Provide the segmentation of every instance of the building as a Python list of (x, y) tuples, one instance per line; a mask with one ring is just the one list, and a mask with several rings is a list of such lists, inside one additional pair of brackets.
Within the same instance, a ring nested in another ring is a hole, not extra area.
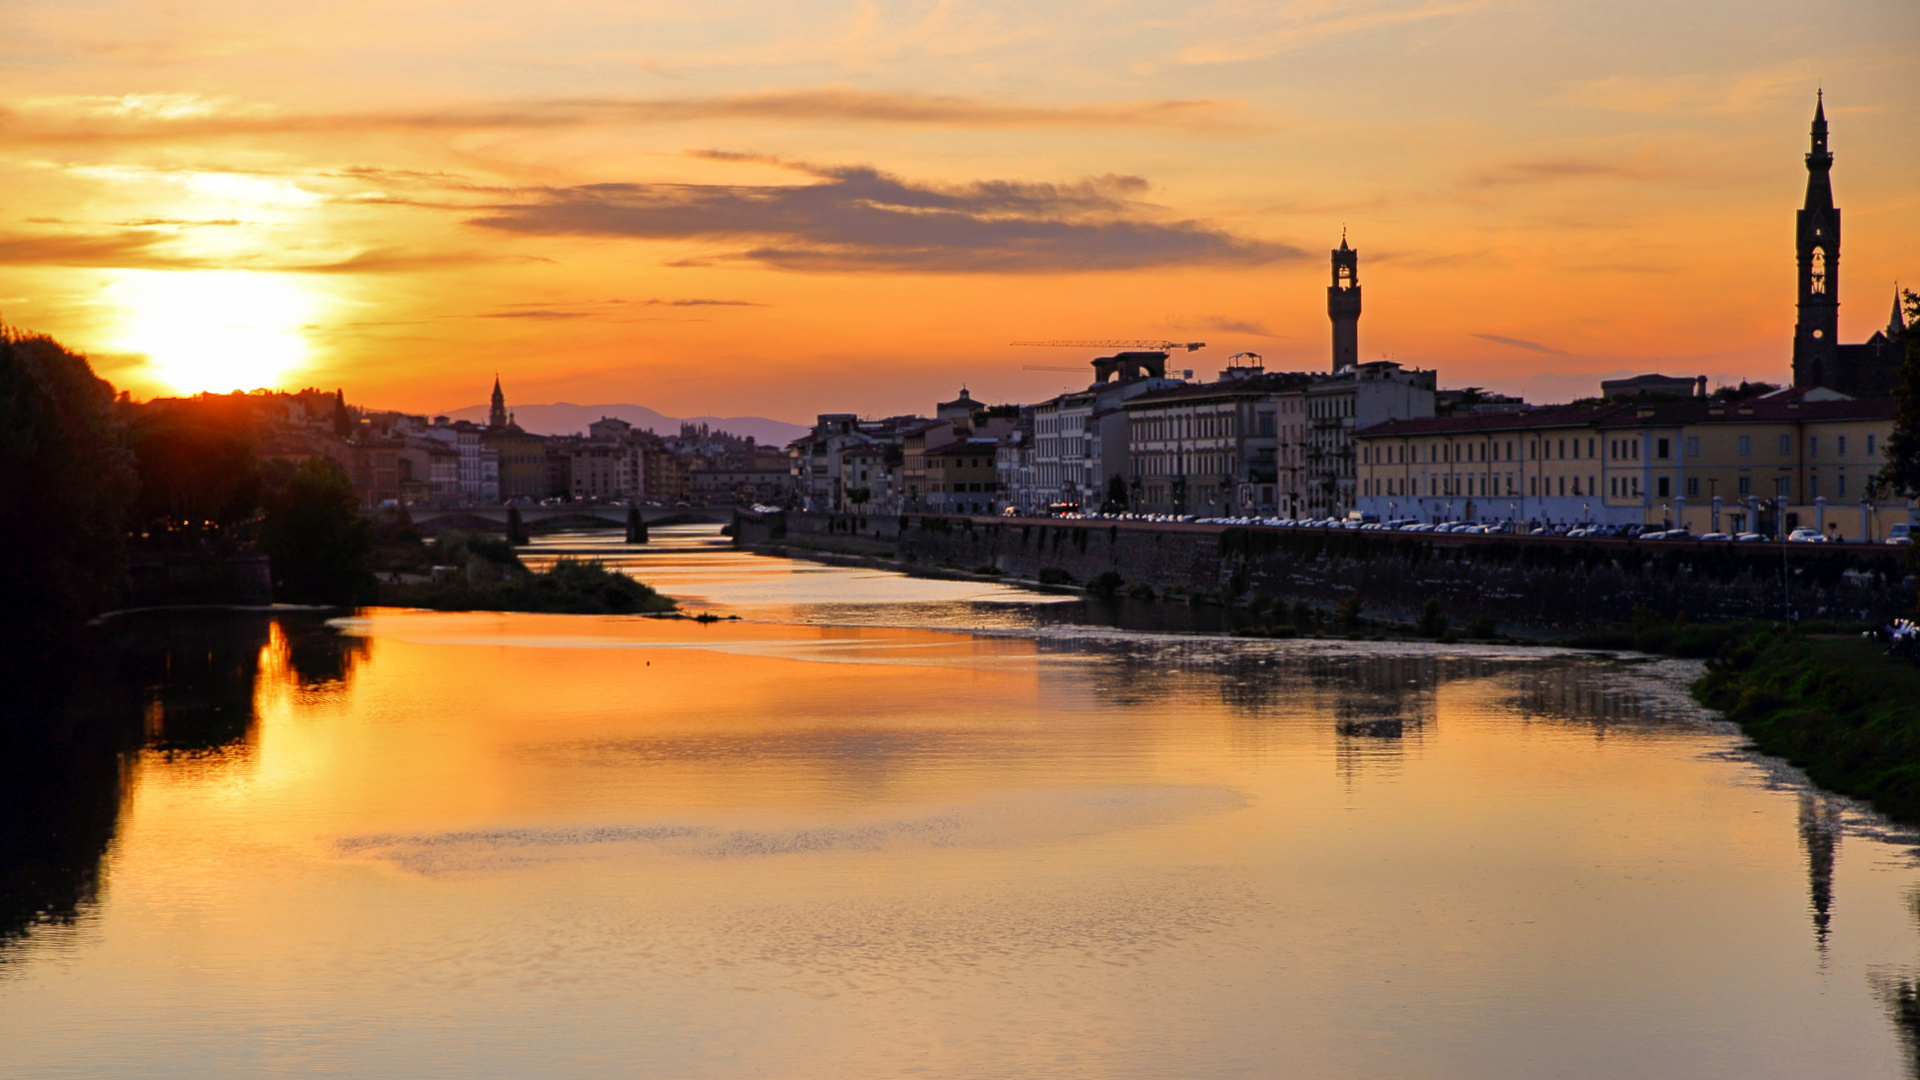
[(497, 375), (492, 397), (488, 424), (481, 434), (482, 444), (497, 455), (500, 498), (506, 501), (525, 500), (536, 501), (567, 492), (568, 488), (553, 488), (547, 454), (547, 440), (541, 436), (527, 433), (517, 425), (507, 407), (500, 382)]
[[(1085, 390), (1061, 395), (1032, 407), (1032, 446), (1028, 500), (1034, 511), (1053, 505), (1099, 509), (1113, 477), (1133, 478), (1128, 462), (1130, 430), (1123, 404), (1148, 394), (1176, 389), (1187, 384), (1163, 378), (1168, 352), (1118, 354), (1093, 360), (1097, 380)], [(1110, 383), (1104, 375), (1110, 370), (1120, 376)], [(1137, 358), (1120, 364), (1121, 357)]]
[(936, 513), (969, 514), (989, 514), (997, 511), (1000, 487), (997, 464), (999, 439), (991, 436), (976, 436), (950, 443), (924, 453), (924, 486), (920, 498), (921, 508)]
[(1642, 509), (1611, 506), (1600, 495), (1605, 476), (1599, 421), (1612, 414), (1634, 411), (1632, 406), (1571, 405), (1536, 408), (1520, 412), (1470, 413), (1445, 417), (1394, 420), (1365, 427), (1356, 432), (1356, 508), (1364, 515), (1384, 520), (1626, 524), (1643, 521)]
[(1790, 390), (1760, 398), (1734, 402), (1696, 399), (1547, 407), (1520, 413), (1481, 414), (1380, 424), (1359, 432), (1360, 508), (1388, 520), (1511, 522), (1533, 524), (1683, 525), (1696, 533), (1756, 531), (1770, 534), (1808, 524), (1845, 539), (1884, 539), (1888, 525), (1910, 520), (1906, 501), (1867, 502), (1870, 479), (1880, 466), (1893, 422), (1894, 402), (1889, 399), (1816, 399)]
[(1276, 446), (1279, 432), (1278, 399), (1290, 393), (1297, 394), (1313, 377), (1297, 373), (1237, 374), (1230, 368), (1218, 382), (1168, 389), (1146, 394), (1125, 403), (1132, 508), (1138, 512), (1198, 516), (1273, 515), (1278, 501)]
[(1655, 397), (1680, 398), (1696, 397), (1703, 398), (1707, 396), (1707, 379), (1704, 375), (1691, 378), (1665, 376), (1657, 374), (1645, 374), (1623, 379), (1601, 381), (1602, 398), (1606, 401)]
[(1904, 325), (1896, 291), (1893, 315), (1885, 332), (1876, 332), (1867, 342), (1846, 346), (1838, 342), (1838, 312), (1840, 301), (1841, 211), (1834, 205), (1830, 174), (1833, 160), (1829, 147), (1823, 99), (1817, 99), (1809, 151), (1805, 157), (1808, 179), (1803, 207), (1796, 213), (1797, 315), (1792, 354), (1793, 385), (1797, 389), (1825, 388), (1852, 396), (1889, 395), (1897, 384), (1904, 351), (1899, 335)]
[(1356, 431), (1392, 420), (1428, 418), (1435, 416), (1436, 373), (1432, 370), (1404, 369), (1398, 363), (1383, 360), (1348, 366), (1330, 378), (1319, 379), (1304, 390), (1303, 438), (1299, 502), (1303, 504), (1305, 516), (1317, 518), (1342, 517), (1357, 509)]
[(699, 505), (734, 505), (775, 504), (783, 501), (790, 487), (790, 467), (785, 458), (734, 463), (696, 463), (688, 471), (690, 502)]

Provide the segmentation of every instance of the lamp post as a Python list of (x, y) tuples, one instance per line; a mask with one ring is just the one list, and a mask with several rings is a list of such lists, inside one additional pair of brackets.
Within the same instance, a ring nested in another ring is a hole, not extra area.
[(1860, 542), (1864, 544), (1872, 543), (1872, 505), (1870, 499), (1863, 495), (1859, 503), (1860, 515)]
[(1816, 511), (1816, 529), (1823, 538), (1825, 537), (1824, 518), (1827, 501), (1824, 496), (1816, 497), (1814, 502)]
[(1721, 520), (1723, 499), (1716, 494), (1711, 498), (1711, 532), (1717, 533), (1721, 532)]

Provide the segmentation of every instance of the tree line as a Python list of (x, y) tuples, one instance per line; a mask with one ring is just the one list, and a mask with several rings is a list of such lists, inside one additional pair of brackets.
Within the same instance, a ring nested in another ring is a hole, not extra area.
[(73, 648), (83, 623), (127, 596), (129, 554), (142, 549), (221, 556), (259, 550), (270, 557), (277, 600), (349, 604), (371, 599), (373, 524), (362, 515), (350, 480), (335, 462), (316, 457), (297, 464), (263, 461), (255, 450), (262, 400), (248, 395), (210, 395), (136, 405), (95, 374), (86, 358), (47, 338), (0, 325), (0, 621), (10, 659), (27, 662)]

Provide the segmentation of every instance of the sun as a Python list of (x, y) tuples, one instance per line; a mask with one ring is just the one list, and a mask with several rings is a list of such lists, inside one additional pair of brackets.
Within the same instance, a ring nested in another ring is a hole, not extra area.
[(305, 367), (311, 356), (310, 328), (325, 306), (325, 300), (295, 275), (247, 271), (162, 271), (118, 270), (104, 292), (107, 304), (115, 310), (115, 349), (147, 356), (155, 380), (182, 394), (282, 387), (284, 379)]

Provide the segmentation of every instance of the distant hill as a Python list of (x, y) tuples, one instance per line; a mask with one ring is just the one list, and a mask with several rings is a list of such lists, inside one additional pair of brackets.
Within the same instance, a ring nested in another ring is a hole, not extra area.
[[(664, 436), (678, 435), (683, 419), (666, 416), (646, 407), (632, 404), (604, 404), (580, 405), (563, 403), (511, 406), (517, 425), (531, 433), (549, 435), (585, 433), (589, 424), (604, 417), (616, 418)], [(742, 437), (752, 436), (759, 444), (781, 446), (811, 430), (807, 427), (762, 417), (723, 417), (701, 416), (685, 418), (686, 423), (701, 424)], [(487, 405), (476, 405), (445, 413), (451, 418), (483, 423), (487, 421), (489, 409)]]

